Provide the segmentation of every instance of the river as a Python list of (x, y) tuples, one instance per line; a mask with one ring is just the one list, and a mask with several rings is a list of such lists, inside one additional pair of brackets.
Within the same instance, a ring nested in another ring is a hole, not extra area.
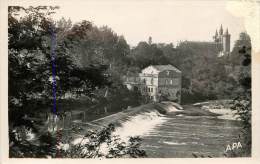
[(219, 119), (215, 117), (203, 116), (167, 115), (162, 115), (155, 111), (153, 111), (134, 116), (127, 121), (123, 123), (121, 127), (117, 128), (116, 133), (123, 138), (127, 138), (129, 136), (139, 136), (143, 139), (142, 144), (142, 148), (146, 150), (148, 157), (153, 158), (171, 158), (194, 157), (192, 154), (202, 154), (207, 157), (207, 156), (216, 157), (223, 157), (227, 144), (231, 144), (234, 142), (239, 142), (238, 138), (241, 128), (240, 121)]

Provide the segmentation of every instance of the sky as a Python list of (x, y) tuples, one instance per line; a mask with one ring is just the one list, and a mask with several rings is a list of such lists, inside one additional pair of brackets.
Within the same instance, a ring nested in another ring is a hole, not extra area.
[(106, 25), (111, 28), (119, 35), (123, 35), (127, 41), (132, 46), (136, 46), (141, 41), (147, 41), (149, 36), (151, 36), (154, 43), (173, 43), (175, 46), (178, 42), (187, 40), (190, 41), (212, 41), (212, 37), (215, 33), (216, 29), (222, 24), (225, 32), (227, 26), (231, 37), (231, 47), (234, 43), (234, 41), (238, 39), (239, 33), (245, 30), (243, 18), (235, 17), (227, 10), (226, 1), (222, 0), (216, 1), (186, 1), (142, 0), (137, 1), (135, 0), (130, 1), (123, 0), (121, 1), (87, 1), (79, 4), (77, 3), (69, 3), (60, 5), (60, 8), (55, 17), (58, 19), (62, 17), (71, 19), (74, 23), (83, 20), (87, 20), (93, 22), (95, 25), (100, 26)]

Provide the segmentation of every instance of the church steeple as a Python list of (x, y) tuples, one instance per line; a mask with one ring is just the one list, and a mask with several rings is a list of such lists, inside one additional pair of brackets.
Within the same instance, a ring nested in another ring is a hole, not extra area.
[(223, 30), (222, 23), (219, 31), (220, 36), (221, 35), (223, 35)]
[(218, 30), (216, 29), (215, 35), (213, 37), (214, 41), (217, 42), (218, 42)]
[(229, 35), (228, 29), (227, 27), (225, 34), (225, 35)]
[(148, 39), (148, 44), (151, 45), (152, 43), (152, 37), (150, 35)]
[(219, 50), (219, 52), (218, 56), (221, 56), (230, 54), (230, 41), (231, 36), (228, 30), (228, 28), (224, 29), (226, 30), (224, 32), (223, 29), (222, 23), (220, 27), (220, 28), (216, 30), (215, 35), (213, 37), (214, 43), (215, 41), (216, 46)]

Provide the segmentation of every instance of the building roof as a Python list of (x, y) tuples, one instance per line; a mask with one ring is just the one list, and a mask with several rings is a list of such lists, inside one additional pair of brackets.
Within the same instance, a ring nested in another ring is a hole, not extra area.
[(176, 72), (181, 73), (181, 71), (175, 67), (171, 65), (167, 64), (169, 65), (152, 65), (152, 67), (153, 67), (159, 71), (160, 72), (168, 70), (171, 70)]

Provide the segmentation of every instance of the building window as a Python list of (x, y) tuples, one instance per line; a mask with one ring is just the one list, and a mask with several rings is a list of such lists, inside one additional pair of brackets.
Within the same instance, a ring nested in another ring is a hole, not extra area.
[(166, 86), (168, 84), (168, 80), (166, 78), (165, 82)]
[(153, 88), (148, 87), (148, 92), (152, 92), (151, 93), (153, 92)]
[(170, 84), (173, 85), (173, 80), (170, 80)]
[(170, 71), (165, 72), (167, 73), (167, 77), (168, 75), (169, 77)]

